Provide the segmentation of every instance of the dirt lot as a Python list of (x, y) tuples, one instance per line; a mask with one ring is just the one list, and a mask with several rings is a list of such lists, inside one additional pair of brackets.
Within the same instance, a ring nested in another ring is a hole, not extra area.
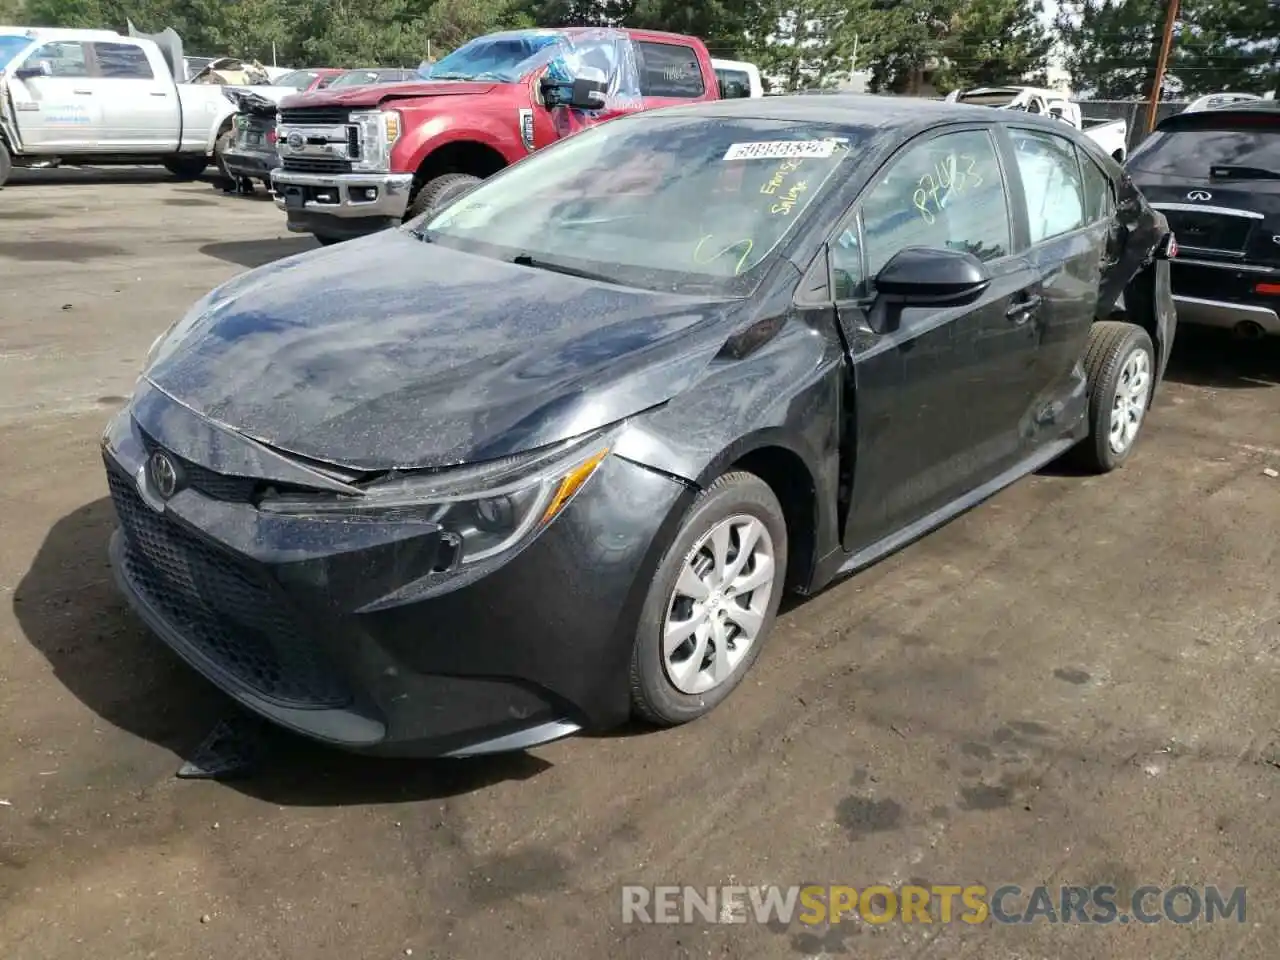
[[(208, 184), (174, 184), (162, 172), (66, 172), (21, 176), (0, 195), (0, 800), (0, 955), (9, 958), (394, 957), (971, 957), (976, 958), (1273, 957), (1280, 924), (1280, 737), (1275, 710), (1280, 649), (1280, 482), (1262, 471), (1280, 465), (1280, 350), (1185, 335), (1135, 462), (1107, 479), (1048, 473), (1028, 480), (870, 571), (788, 611), (751, 679), (714, 717), (678, 731), (571, 739), (524, 755), (452, 764), (368, 762), (293, 743), (263, 775), (237, 784), (179, 781), (172, 774), (226, 705), (139, 626), (109, 584), (104, 552), (112, 518), (96, 444), (104, 423), (129, 392), (150, 341), (204, 291), (241, 270), (313, 245), (287, 233), (269, 201), (224, 196)], [(936, 884), (1172, 884), (1248, 885), (1246, 923), (902, 927), (623, 926), (621, 883), (902, 883), (912, 878)]]

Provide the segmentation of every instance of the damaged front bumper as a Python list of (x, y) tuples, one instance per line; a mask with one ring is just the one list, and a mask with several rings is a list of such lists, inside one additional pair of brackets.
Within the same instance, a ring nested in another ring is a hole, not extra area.
[(323, 174), (293, 171), (277, 168), (271, 173), (276, 205), (287, 214), (287, 226), (289, 231), (341, 237), (358, 236), (400, 224), (408, 208), (414, 180), (413, 174), (377, 173)]
[[(420, 524), (338, 524), (263, 514), (244, 490), (255, 481), (223, 475), (183, 457), (157, 439), (200, 419), (170, 403), (136, 419), (137, 400), (112, 421), (102, 444), (108, 482), (119, 525), (110, 542), (110, 559), (118, 586), (142, 620), (191, 666), (247, 708), (275, 723), (328, 744), (363, 753), (405, 756), (460, 756), (525, 748), (586, 728), (615, 726), (629, 717), (628, 669), (640, 605), (657, 559), (661, 523), (683, 504), (685, 486), (614, 455), (544, 531), (514, 555), (404, 599), (405, 585), (428, 581), (438, 562), (438, 534)], [(162, 451), (186, 479), (164, 500), (146, 463)]]

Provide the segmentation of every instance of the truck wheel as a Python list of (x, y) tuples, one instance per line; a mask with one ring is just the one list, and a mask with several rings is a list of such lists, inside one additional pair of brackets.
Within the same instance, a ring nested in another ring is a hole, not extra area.
[(7, 147), (4, 142), (0, 139), (0, 188), (2, 188), (7, 181), (12, 171), (12, 160)]
[(407, 222), (427, 212), (444, 206), (481, 182), (481, 178), (465, 174), (452, 173), (437, 177), (424, 184), (413, 199), (404, 218)]
[(1117, 468), (1129, 458), (1135, 446), (1151, 400), (1156, 370), (1152, 341), (1144, 329), (1131, 323), (1116, 321), (1100, 321), (1092, 326), (1083, 362), (1088, 385), (1090, 435), (1072, 450), (1071, 455), (1078, 465), (1093, 472), (1106, 473)]
[(178, 157), (165, 160), (163, 165), (168, 171), (180, 180), (194, 180), (200, 177), (208, 165), (207, 157), (199, 157)]
[(637, 716), (660, 726), (673, 726), (700, 718), (729, 696), (754, 664), (771, 630), (782, 594), (788, 555), (787, 530), (781, 505), (769, 485), (751, 473), (736, 471), (722, 475), (696, 498), (658, 565), (640, 614), (630, 670), (632, 708)]

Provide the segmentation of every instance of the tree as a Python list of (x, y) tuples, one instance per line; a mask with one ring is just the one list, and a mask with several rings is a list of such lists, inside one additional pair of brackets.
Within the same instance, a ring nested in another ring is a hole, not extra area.
[(1053, 41), (1041, 20), (1043, 8), (1039, 0), (968, 0), (953, 17), (948, 31), (939, 44), (945, 65), (938, 86), (943, 90), (1024, 81), (1044, 83), (1048, 56)]
[[(1275, 88), (1280, 78), (1280, 0), (1234, 0), (1229, 4), (1214, 0), (1182, 0), (1167, 72), (1185, 96), (1193, 96), (1227, 89), (1261, 93)], [(1167, 8), (1166, 0), (1065, 0), (1055, 20), (1067, 51), (1066, 64), (1075, 86), (1100, 98), (1144, 98), (1150, 96)]]

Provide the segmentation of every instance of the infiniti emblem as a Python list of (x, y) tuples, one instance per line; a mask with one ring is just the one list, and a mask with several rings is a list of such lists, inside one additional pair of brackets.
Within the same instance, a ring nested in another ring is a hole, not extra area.
[(160, 450), (151, 455), (148, 461), (148, 470), (151, 482), (159, 496), (164, 500), (168, 500), (176, 493), (178, 485), (178, 475), (176, 466), (169, 456)]
[(303, 135), (297, 132), (292, 132), (288, 135), (287, 142), (288, 146), (292, 149), (297, 150), (301, 149), (304, 145), (305, 141)]
[(1195, 201), (1208, 201), (1212, 199), (1212, 194), (1203, 190), (1192, 190), (1187, 195), (1187, 199)]

